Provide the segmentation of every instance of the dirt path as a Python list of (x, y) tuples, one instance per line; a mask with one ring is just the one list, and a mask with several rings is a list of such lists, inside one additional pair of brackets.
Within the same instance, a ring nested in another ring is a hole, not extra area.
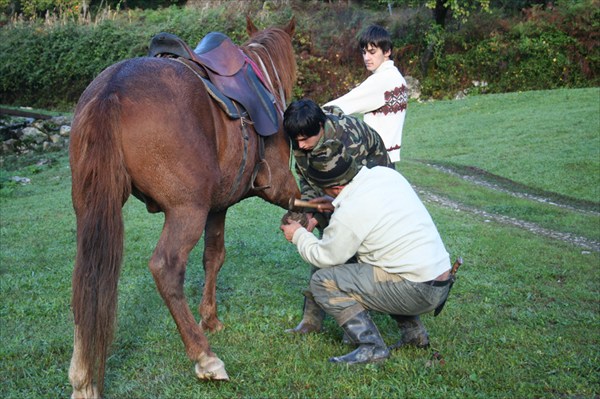
[[(448, 198), (437, 195), (417, 187), (415, 189), (423, 200), (427, 202), (432, 202), (442, 206), (460, 211), (466, 212), (484, 217), (486, 221), (492, 221), (521, 228), (536, 234), (570, 243), (590, 251), (600, 252), (600, 242), (572, 234), (548, 229), (531, 222), (502, 215), (494, 214), (452, 200)], [(559, 201), (555, 198), (549, 198), (536, 194), (527, 193), (523, 190), (513, 190), (506, 184), (491, 182), (485, 178), (483, 174), (479, 176), (475, 173), (465, 174), (444, 166), (428, 164), (430, 166), (445, 173), (451, 174), (457, 176), (474, 184), (509, 194), (519, 198), (524, 198), (536, 201), (582, 213), (596, 216), (600, 213), (594, 209), (590, 209), (595, 205), (590, 203), (571, 204)]]
[(507, 179), (502, 179), (504, 183), (496, 183), (488, 181), (487, 176), (494, 176), (493, 179), (500, 180), (500, 177), (492, 175), (483, 171), (479, 171), (475, 168), (469, 168), (469, 174), (462, 173), (445, 166), (430, 164), (426, 165), (450, 175), (456, 176), (473, 184), (485, 187), (494, 190), (508, 194), (515, 197), (531, 200), (569, 210), (592, 215), (599, 216), (600, 212), (594, 209), (595, 205), (584, 201), (577, 204), (570, 203), (569, 199), (556, 195), (552, 198), (539, 194), (528, 192), (526, 187), (515, 183)]

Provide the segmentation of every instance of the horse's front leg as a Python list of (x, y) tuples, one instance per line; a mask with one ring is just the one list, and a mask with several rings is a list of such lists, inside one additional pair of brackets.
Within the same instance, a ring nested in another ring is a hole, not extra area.
[(202, 299), (199, 309), (202, 320), (201, 324), (204, 329), (212, 332), (219, 331), (223, 328), (223, 323), (219, 320), (217, 315), (216, 290), (217, 276), (224, 262), (225, 256), (224, 235), (225, 221), (227, 210), (214, 213), (209, 213), (206, 223), (205, 232), (205, 245), (203, 257), (203, 263), (205, 274), (205, 281)]
[(171, 313), (184, 343), (188, 357), (196, 363), (195, 370), (198, 377), (202, 379), (223, 380), (229, 379), (222, 362), (211, 350), (207, 339), (194, 317), (189, 307), (183, 288), (187, 261), (190, 252), (200, 238), (206, 218), (206, 211), (186, 208), (188, 209), (168, 210), (165, 214), (165, 223), (158, 244), (150, 261), (149, 266), (159, 291)]

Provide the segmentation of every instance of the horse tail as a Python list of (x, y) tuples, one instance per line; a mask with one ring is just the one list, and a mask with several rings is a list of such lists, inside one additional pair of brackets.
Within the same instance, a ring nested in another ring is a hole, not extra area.
[(124, 229), (122, 207), (131, 192), (131, 180), (126, 170), (121, 144), (121, 131), (120, 126), (121, 104), (116, 94), (89, 96), (76, 111), (72, 128), (70, 150), (70, 161), (72, 172), (72, 198), (77, 220), (77, 252), (72, 280), (72, 305), (75, 324), (76, 341), (81, 367), (88, 384), (95, 379), (100, 395), (103, 389), (105, 366), (108, 350), (113, 338), (117, 304), (117, 288), (123, 254)]

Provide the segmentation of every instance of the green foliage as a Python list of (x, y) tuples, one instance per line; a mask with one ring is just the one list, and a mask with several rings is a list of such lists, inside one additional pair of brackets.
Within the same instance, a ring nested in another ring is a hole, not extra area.
[(415, 61), (424, 59), (413, 53), (405, 54), (411, 61), (410, 65), (403, 64), (405, 73), (420, 78), (422, 82), (422, 95), (435, 98), (447, 98), (462, 90), (481, 90), (472, 86), (473, 82), (485, 82), (485, 88), (482, 92), (495, 93), (568, 87), (579, 87), (594, 86), (600, 83), (598, 73), (600, 66), (597, 38), (589, 31), (599, 24), (595, 20), (600, 17), (599, 8), (590, 13), (582, 4), (592, 5), (593, 1), (586, 1), (578, 6), (558, 7), (548, 10), (534, 8), (525, 20), (511, 20), (502, 18), (497, 14), (479, 14), (459, 29), (453, 28), (444, 30), (431, 28), (424, 32), (423, 46), (416, 48), (424, 54), (431, 53), (430, 60), (426, 60), (426, 66)]
[(99, 13), (103, 13), (107, 8), (115, 10), (124, 9), (154, 9), (173, 6), (183, 6), (186, 2), (182, 0), (72, 0), (0, 0), (0, 9), (10, 18), (19, 17), (28, 20), (44, 19), (49, 13), (55, 15), (63, 19), (75, 19), (81, 14), (94, 17)]
[(425, 5), (429, 8), (434, 10), (441, 5), (445, 7), (451, 12), (455, 19), (465, 22), (473, 12), (480, 11), (488, 12), (490, 0), (427, 0)]
[(463, 56), (456, 54), (437, 58), (435, 64), (430, 65), (427, 74), (427, 78), (422, 80), (421, 87), (421, 93), (426, 97), (441, 99), (449, 97), (461, 91), (461, 88), (467, 85), (462, 79), (464, 79)]
[(102, 70), (112, 64), (125, 58), (142, 55), (144, 51), (141, 40), (146, 40), (145, 34), (134, 27), (127, 29), (119, 28), (113, 21), (107, 20), (94, 27), (85, 25), (66, 24), (57, 26), (52, 29), (39, 32), (25, 27), (19, 27), (9, 30), (4, 29), (0, 31), (1, 42), (0, 47), (2, 63), (0, 67), (2, 96), (7, 103), (40, 107), (48, 107), (67, 108), (73, 105), (90, 81)]
[[(0, 95), (4, 104), (70, 110), (90, 81), (103, 69), (125, 58), (145, 55), (150, 38), (161, 31), (174, 32), (193, 47), (210, 31), (224, 31), (239, 45), (246, 40), (245, 15), (249, 14), (259, 27), (284, 24), (293, 14), (298, 22), (294, 44), (296, 49), (299, 77), (294, 93), (296, 98), (308, 96), (321, 103), (343, 94), (364, 79), (367, 75), (356, 47), (356, 37), (364, 27), (375, 22), (389, 29), (394, 41), (394, 58), (402, 73), (420, 80), (422, 98), (453, 98), (459, 91), (493, 93), (566, 87), (587, 87), (600, 85), (600, 49), (596, 33), (600, 27), (600, 8), (597, 0), (577, 0), (558, 3), (552, 8), (533, 7), (517, 17), (505, 17), (501, 10), (492, 9), (490, 13), (470, 13), (467, 22), (455, 22), (443, 28), (432, 23), (431, 13), (421, 10), (397, 10), (390, 16), (385, 9), (376, 10), (325, 3), (311, 3), (310, 11), (300, 2), (249, 2), (200, 3), (197, 7), (171, 7), (160, 9), (116, 11), (109, 8), (97, 13), (93, 21), (74, 16), (27, 23), (14, 22), (0, 28)], [(473, 81), (486, 83), (474, 88)]]

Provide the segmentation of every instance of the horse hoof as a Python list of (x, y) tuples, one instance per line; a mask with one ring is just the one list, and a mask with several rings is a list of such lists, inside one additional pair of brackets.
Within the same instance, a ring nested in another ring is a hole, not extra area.
[(225, 369), (224, 364), (218, 357), (214, 356), (212, 357), (206, 356), (198, 362), (195, 366), (195, 371), (198, 378), (202, 380), (223, 380), (228, 381), (229, 377)]
[(97, 387), (94, 383), (94, 385), (87, 385), (85, 388), (81, 389), (74, 389), (72, 395), (71, 394), (71, 399), (97, 399), (101, 397), (98, 393)]

